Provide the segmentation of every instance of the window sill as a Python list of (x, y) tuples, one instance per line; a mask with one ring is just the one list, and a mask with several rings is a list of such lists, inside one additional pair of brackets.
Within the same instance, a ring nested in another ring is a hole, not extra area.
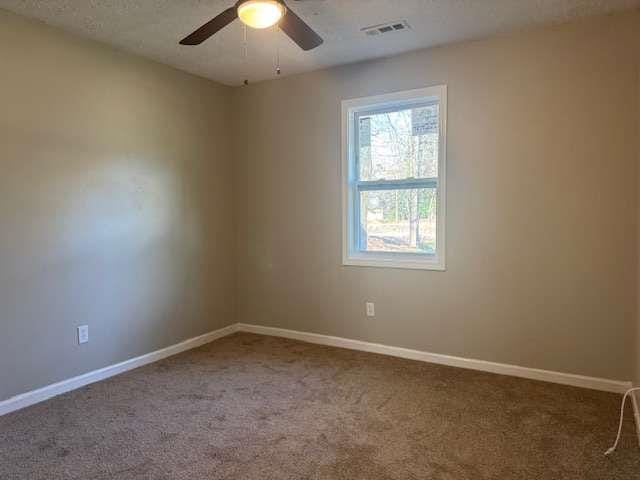
[(422, 258), (415, 255), (408, 255), (404, 258), (396, 256), (381, 255), (375, 254), (361, 254), (359, 255), (353, 255), (343, 258), (342, 265), (345, 266), (370, 267), (383, 268), (406, 269), (420, 270), (445, 271), (446, 267), (443, 261), (434, 256), (426, 256)]

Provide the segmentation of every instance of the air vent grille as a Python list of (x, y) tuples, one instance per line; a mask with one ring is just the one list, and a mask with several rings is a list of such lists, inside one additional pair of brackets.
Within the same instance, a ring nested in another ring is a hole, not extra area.
[(397, 21), (376, 25), (366, 27), (361, 29), (364, 34), (368, 36), (376, 36), (384, 34), (394, 33), (405, 32), (411, 29), (411, 28), (407, 21), (403, 20), (404, 21)]

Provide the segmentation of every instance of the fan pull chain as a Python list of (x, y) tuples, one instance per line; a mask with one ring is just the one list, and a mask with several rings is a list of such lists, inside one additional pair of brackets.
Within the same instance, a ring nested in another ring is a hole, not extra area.
[(276, 29), (277, 37), (276, 41), (277, 47), (276, 69), (276, 73), (278, 76), (281, 75), (280, 56), (280, 40), (281, 34), (280, 36), (281, 31), (279, 25), (276, 25)]
[(244, 58), (245, 76), (244, 85), (248, 85), (249, 83), (247, 71), (248, 69), (248, 50), (247, 31), (247, 27), (248, 26), (244, 25), (243, 32), (243, 38)]

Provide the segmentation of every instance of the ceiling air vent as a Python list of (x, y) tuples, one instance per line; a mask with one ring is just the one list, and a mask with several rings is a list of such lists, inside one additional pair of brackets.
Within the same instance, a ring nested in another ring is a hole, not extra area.
[(411, 29), (411, 28), (407, 21), (403, 19), (403, 21), (390, 22), (382, 24), (370, 26), (360, 29), (364, 34), (368, 36), (377, 36), (383, 34), (402, 32), (406, 31)]

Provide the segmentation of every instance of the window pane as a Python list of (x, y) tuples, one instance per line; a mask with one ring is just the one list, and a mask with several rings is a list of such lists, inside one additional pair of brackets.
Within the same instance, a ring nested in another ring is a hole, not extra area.
[(426, 106), (401, 110), (392, 112), (357, 116), (357, 122), (359, 143), (358, 148), (359, 178), (366, 181), (387, 179), (394, 180), (412, 177), (419, 178), (438, 177), (439, 106), (435, 104)]
[(417, 253), (432, 254), (436, 252), (437, 197), (435, 188), (365, 191), (360, 193), (360, 250), (365, 251)]

